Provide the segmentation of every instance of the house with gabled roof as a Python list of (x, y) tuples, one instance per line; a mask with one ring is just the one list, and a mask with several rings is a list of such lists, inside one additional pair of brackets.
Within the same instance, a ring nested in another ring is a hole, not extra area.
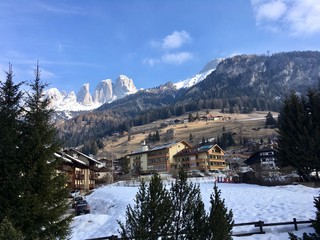
[(88, 191), (95, 188), (95, 181), (98, 176), (98, 169), (97, 165), (101, 163), (100, 162), (89, 156), (75, 149), (71, 148), (70, 149), (66, 149), (62, 151), (55, 152), (55, 157), (62, 159), (62, 164), (60, 165), (58, 170), (63, 172), (67, 174), (68, 178), (67, 182), (68, 186), (71, 190), (78, 189), (85, 191)]
[(217, 170), (225, 170), (228, 166), (225, 160), (225, 151), (221, 147), (216, 144), (212, 145), (206, 145), (185, 149), (181, 151), (174, 155), (175, 162), (177, 168), (182, 168), (186, 170), (199, 170), (205, 172)]
[(246, 160), (244, 162), (248, 165), (254, 168), (256, 167), (261, 168), (265, 170), (269, 169), (275, 169), (277, 168), (276, 164), (278, 159), (279, 154), (278, 151), (272, 148), (264, 148), (266, 149), (262, 149), (254, 153)]

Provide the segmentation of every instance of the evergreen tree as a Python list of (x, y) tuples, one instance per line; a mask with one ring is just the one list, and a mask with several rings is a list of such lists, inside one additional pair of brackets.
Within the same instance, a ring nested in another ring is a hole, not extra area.
[(265, 125), (268, 126), (274, 126), (276, 123), (276, 121), (273, 117), (272, 113), (269, 111), (266, 117), (266, 121)]
[(189, 135), (189, 141), (192, 142), (193, 140), (193, 136), (191, 132)]
[(19, 89), (21, 84), (14, 85), (13, 80), (13, 76), (12, 67), (9, 63), (9, 70), (6, 74), (6, 81), (0, 83), (0, 151), (0, 222), (6, 218), (16, 227), (16, 205), (19, 200), (19, 196), (21, 192), (21, 168), (22, 164), (20, 160), (21, 155), (20, 152), (21, 140), (22, 122), (19, 120), (22, 110), (20, 103), (22, 97), (22, 93)]
[(24, 144), (21, 146), (23, 165), (23, 190), (20, 203), (17, 208), (19, 212), (18, 226), (20, 226), (23, 234), (29, 239), (65, 239), (70, 233), (69, 224), (71, 220), (71, 216), (67, 217), (65, 213), (68, 208), (68, 190), (65, 186), (66, 180), (64, 175), (56, 171), (59, 162), (54, 158), (54, 154), (60, 147), (60, 143), (57, 137), (57, 132), (51, 120), (52, 111), (49, 107), (49, 99), (43, 97), (43, 92), (46, 85), (40, 81), (40, 72), (38, 64), (35, 73), (35, 80), (30, 85), (31, 89), (31, 93), (26, 100), (26, 112), (24, 118), (23, 135), (22, 139)]
[(188, 121), (190, 122), (194, 122), (195, 120), (192, 114), (190, 112), (188, 116)]
[(196, 114), (195, 120), (198, 120), (199, 122), (200, 118), (198, 111)]
[[(170, 232), (171, 224), (170, 218), (172, 210), (169, 194), (163, 185), (163, 184), (159, 175), (155, 174), (152, 178), (150, 182), (149, 186), (144, 182), (141, 183), (140, 187), (135, 199), (135, 203), (134, 207), (128, 206), (126, 212), (126, 219), (125, 223), (118, 222), (120, 226), (120, 233), (122, 237), (127, 238), (133, 238), (139, 240), (153, 240), (158, 238), (158, 236), (166, 236)], [(166, 239), (165, 237), (161, 239)]]
[(208, 232), (207, 239), (214, 240), (218, 239), (221, 240), (230, 240), (232, 239), (231, 235), (234, 222), (233, 219), (233, 214), (231, 209), (228, 213), (228, 211), (226, 207), (225, 206), (224, 200), (221, 199), (221, 192), (218, 188), (216, 184), (214, 186), (214, 191), (212, 195), (210, 197), (210, 205), (211, 203), (210, 211), (208, 219), (208, 224), (207, 228)]
[(185, 239), (192, 240), (205, 239), (206, 221), (206, 214), (199, 187), (187, 182), (187, 175), (184, 171), (180, 170), (178, 179), (176, 181), (172, 186), (170, 192), (171, 197), (171, 201), (173, 205), (173, 217), (172, 215), (173, 224), (172, 239)]
[(14, 228), (13, 224), (6, 218), (4, 218), (0, 224), (0, 240), (21, 240), (25, 239), (20, 231)]
[(314, 228), (315, 232), (310, 234), (304, 233), (302, 238), (298, 238), (297, 236), (292, 233), (289, 233), (290, 240), (319, 240), (320, 238), (320, 195), (316, 198), (314, 198), (314, 206), (315, 206), (317, 210), (316, 214), (316, 218), (315, 221), (312, 222), (312, 227)]
[(158, 130), (156, 130), (155, 137), (155, 141), (160, 141), (160, 135)]
[(278, 142), (279, 150), (279, 159), (283, 165), (289, 165), (297, 169), (299, 174), (304, 180), (309, 181), (310, 179), (310, 173), (315, 170), (320, 171), (320, 136), (319, 138), (320, 130), (319, 114), (320, 108), (319, 102), (320, 98), (320, 89), (316, 91), (309, 91), (308, 97), (299, 97), (293, 93), (285, 100), (278, 119), (278, 128), (279, 138)]
[(205, 138), (203, 136), (201, 145), (204, 146), (206, 143)]

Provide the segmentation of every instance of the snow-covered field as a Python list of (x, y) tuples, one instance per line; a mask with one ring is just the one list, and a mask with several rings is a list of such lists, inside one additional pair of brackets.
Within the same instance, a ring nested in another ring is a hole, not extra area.
[[(291, 221), (295, 217), (298, 221), (314, 219), (316, 210), (313, 203), (314, 197), (319, 196), (319, 189), (306, 187), (301, 185), (294, 185), (270, 187), (266, 187), (246, 184), (218, 183), (217, 185), (221, 192), (221, 196), (225, 201), (227, 208), (233, 211), (235, 223), (251, 222), (260, 220), (269, 223)], [(76, 216), (72, 224), (72, 233), (71, 240), (77, 240), (114, 235), (119, 235), (117, 220), (124, 222), (126, 208), (128, 204), (134, 205), (134, 199), (139, 187), (139, 184), (125, 183), (119, 183), (96, 189), (91, 195), (85, 196), (91, 207), (91, 213), (86, 215)], [(263, 227), (267, 234), (261, 234), (244, 237), (234, 237), (235, 240), (277, 240), (288, 239), (287, 231), (294, 232), (294, 227), (290, 225), (285, 226)], [(209, 202), (211, 194), (213, 190), (213, 179), (192, 180), (200, 185), (202, 197), (208, 213), (210, 205)], [(244, 227), (234, 227), (233, 232), (248, 232), (257, 231), (258, 229), (252, 226), (246, 226)], [(299, 231), (294, 233), (301, 236), (302, 232), (313, 232), (313, 229), (305, 225), (299, 225)]]

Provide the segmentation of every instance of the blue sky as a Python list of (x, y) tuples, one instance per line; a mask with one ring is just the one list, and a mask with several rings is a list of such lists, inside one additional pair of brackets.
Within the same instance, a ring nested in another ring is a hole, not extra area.
[(73, 90), (77, 92), (84, 83), (89, 83), (92, 92), (98, 83), (105, 78), (114, 80), (123, 73), (133, 80), (137, 88), (151, 88), (167, 82), (178, 82), (194, 75), (209, 61), (215, 58), (224, 58), (239, 54), (263, 54), (299, 50), (320, 50), (320, 0), (175, 0), (28, 0), (0, 1), (0, 79), (4, 80), (5, 76), (4, 71), (8, 69), (9, 61), (13, 66), (15, 81), (32, 80), (35, 66), (38, 59), (42, 70), (40, 79), (61, 90)]

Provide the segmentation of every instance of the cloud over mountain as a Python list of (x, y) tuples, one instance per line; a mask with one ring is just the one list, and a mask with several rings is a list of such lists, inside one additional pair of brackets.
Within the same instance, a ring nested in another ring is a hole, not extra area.
[(317, 0), (266, 0), (263, 1), (259, 0), (251, 0), (252, 5), (257, 23), (258, 26), (274, 31), (282, 31), (287, 32), (292, 35), (314, 34), (320, 32), (320, 23), (319, 19), (320, 13), (320, 2)]
[(156, 57), (148, 57), (143, 60), (143, 63), (152, 66), (162, 63), (169, 64), (181, 64), (194, 58), (192, 52), (181, 50), (182, 47), (192, 41), (192, 39), (189, 33), (183, 30), (181, 31), (176, 31), (166, 36), (160, 41), (151, 41), (150, 45), (154, 48), (160, 51), (161, 55)]

